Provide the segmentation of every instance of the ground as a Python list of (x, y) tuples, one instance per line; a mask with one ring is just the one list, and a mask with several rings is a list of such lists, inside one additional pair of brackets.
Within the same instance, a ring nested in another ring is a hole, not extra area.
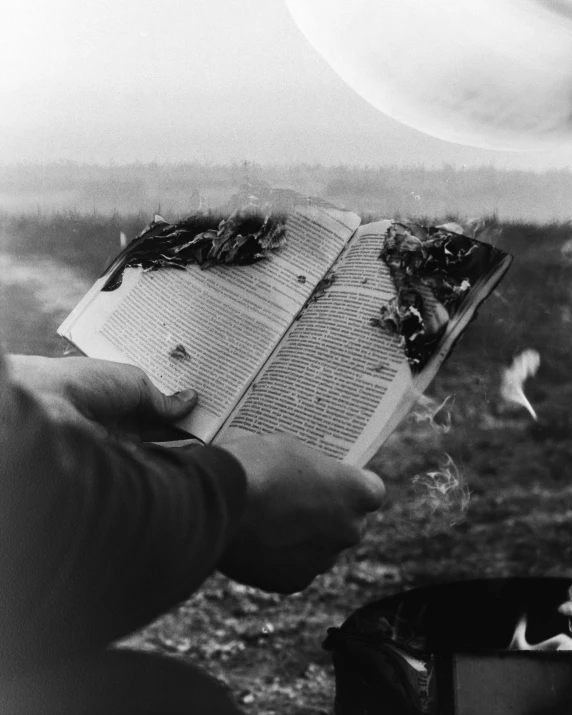
[[(362, 544), (344, 554), (336, 568), (316, 580), (304, 593), (283, 598), (233, 583), (216, 573), (192, 599), (130, 639), (129, 644), (203, 664), (231, 687), (245, 711), (268, 715), (315, 715), (332, 712), (334, 682), (330, 656), (321, 645), (329, 627), (339, 625), (358, 607), (393, 592), (434, 581), (513, 575), (572, 576), (572, 382), (570, 353), (572, 268), (560, 249), (572, 235), (571, 224), (546, 225), (504, 224), (498, 243), (517, 255), (513, 268), (499, 289), (491, 297), (428, 392), (439, 402), (449, 395), (452, 428), (447, 434), (434, 430), (429, 423), (408, 419), (370, 464), (384, 479), (389, 490), (384, 508), (373, 518)], [(56, 259), (37, 249), (26, 251), (5, 232), (0, 263), (0, 301), (4, 343), (9, 350), (57, 355), (64, 351), (64, 344), (54, 335), (56, 326), (98, 273), (74, 259)], [(472, 494), (464, 520), (452, 526), (413, 510), (412, 476), (435, 469), (446, 453), (452, 457)], [(529, 382), (527, 392), (540, 417), (535, 423), (524, 409), (508, 409), (499, 398), (500, 372), (524, 348), (538, 349), (542, 361), (538, 376)], [(65, 234), (66, 222), (61, 220), (57, 230)]]

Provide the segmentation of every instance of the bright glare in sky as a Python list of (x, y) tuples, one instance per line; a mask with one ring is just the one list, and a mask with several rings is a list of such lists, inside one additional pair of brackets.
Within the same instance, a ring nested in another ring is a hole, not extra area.
[(340, 79), (302, 34), (291, 17), (284, 0), (6, 0), (2, 4), (3, 38), (0, 48), (0, 162), (72, 160), (121, 163), (135, 161), (275, 162), (317, 162), (327, 164), (480, 164), (485, 163), (538, 168), (567, 165), (572, 158), (561, 151), (518, 157), (453, 145), (404, 127), (373, 108)]
[(433, 136), (461, 144), (486, 148), (520, 150), (553, 147), (572, 142), (572, 96), (572, 25), (570, 0), (400, 0), (396, 2), (384, 0), (285, 0), (296, 21), (311, 43), (358, 94), (388, 116)]

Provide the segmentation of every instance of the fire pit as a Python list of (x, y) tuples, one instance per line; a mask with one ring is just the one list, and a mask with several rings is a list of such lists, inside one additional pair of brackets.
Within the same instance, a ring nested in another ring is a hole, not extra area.
[(351, 615), (341, 627), (330, 629), (324, 647), (332, 652), (336, 678), (336, 715), (491, 715), (572, 715), (572, 642), (568, 615), (572, 615), (569, 590), (572, 580), (557, 578), (512, 578), (447, 583), (400, 593), (363, 607)]

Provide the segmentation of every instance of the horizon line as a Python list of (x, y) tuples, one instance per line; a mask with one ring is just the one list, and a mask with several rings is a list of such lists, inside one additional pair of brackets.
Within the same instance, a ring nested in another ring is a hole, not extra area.
[(312, 162), (263, 162), (245, 159), (225, 162), (200, 160), (170, 161), (148, 161), (137, 160), (129, 162), (116, 162), (112, 160), (106, 162), (96, 161), (90, 162), (67, 159), (44, 161), (25, 160), (6, 162), (0, 162), (0, 171), (28, 168), (45, 169), (56, 167), (61, 168), (70, 167), (82, 169), (95, 168), (99, 169), (164, 168), (180, 168), (189, 167), (209, 169), (272, 169), (277, 170), (296, 169), (325, 170), (329, 171), (339, 169), (370, 172), (381, 171), (417, 171), (436, 172), (451, 171), (471, 173), (484, 170), (501, 173), (534, 174), (538, 175), (553, 174), (572, 174), (572, 167), (514, 168), (495, 165), (492, 161), (469, 165), (444, 162), (439, 166), (426, 165), (420, 162), (409, 164), (351, 164), (343, 162), (332, 163)]

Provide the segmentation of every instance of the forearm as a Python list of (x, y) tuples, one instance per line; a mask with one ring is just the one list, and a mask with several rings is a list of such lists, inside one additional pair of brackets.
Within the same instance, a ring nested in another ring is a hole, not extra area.
[(6, 668), (8, 663), (50, 657), (104, 645), (147, 623), (188, 596), (213, 571), (241, 516), (245, 494), (245, 477), (238, 463), (228, 453), (212, 448), (199, 448), (184, 459), (176, 450), (142, 449), (128, 443), (111, 443), (95, 427), (53, 420), (27, 392), (9, 385), (4, 371), (0, 376), (0, 527), (3, 532), (0, 567), (3, 584), (0, 606), (0, 668)]

